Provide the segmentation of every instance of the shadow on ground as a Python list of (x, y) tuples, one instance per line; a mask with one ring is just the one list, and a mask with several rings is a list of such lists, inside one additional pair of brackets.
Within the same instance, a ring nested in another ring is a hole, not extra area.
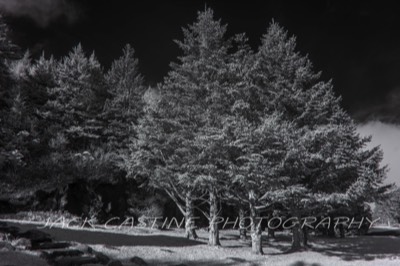
[[(169, 263), (165, 261), (161, 262), (154, 261), (150, 264), (153, 265), (159, 265), (182, 266), (201, 266), (205, 265), (210, 266), (222, 266), (220, 265), (229, 266), (236, 266), (240, 265), (245, 266), (251, 266), (270, 265), (268, 264), (264, 264), (268, 262), (268, 258), (266, 256), (265, 260), (266, 259), (264, 263), (262, 262), (255, 262), (249, 261), (245, 259), (233, 257), (228, 257), (225, 261), (221, 262), (222, 261), (206, 260), (199, 260), (187, 262), (185, 262), (178, 264), (171, 262)], [(307, 263), (302, 261), (298, 261), (291, 264), (286, 265), (289, 266), (324, 266), (318, 263)]]
[[(148, 246), (171, 247), (179, 247), (199, 245), (203, 245), (205, 243), (199, 241), (191, 240), (182, 237), (178, 237), (163, 235), (131, 235), (115, 233), (110, 233), (98, 231), (93, 231), (77, 230), (58, 228), (44, 228), (39, 230), (49, 234), (54, 241), (72, 241), (84, 244), (102, 244), (110, 246)], [(34, 229), (38, 229), (37, 225), (10, 223), (8, 224), (18, 227), (23, 231)]]
[(302, 261), (298, 261), (289, 265), (290, 266), (322, 266), (321, 264), (317, 263), (306, 263)]
[[(148, 264), (150, 265), (158, 265), (179, 266), (205, 266), (203, 265), (212, 266), (239, 266), (237, 265), (246, 266), (260, 266), (260, 264), (258, 263), (253, 262), (236, 258), (227, 258), (226, 260), (222, 262), (219, 260), (201, 260), (189, 261), (176, 264), (178, 263), (171, 261), (170, 262), (166, 261), (158, 262), (160, 261), (153, 261)], [(301, 266), (299, 265), (294, 265), (297, 266)]]
[(317, 239), (316, 244), (310, 249), (312, 250), (330, 256), (338, 256), (344, 260), (348, 261), (357, 260), (373, 260), (377, 258), (400, 258), (400, 238), (393, 236), (359, 236), (357, 237), (351, 237), (342, 239), (338, 238), (334, 239)]
[[(305, 250), (321, 253), (328, 256), (336, 256), (346, 261), (361, 260), (370, 260), (386, 258), (399, 259), (400, 257), (400, 237), (392, 236), (362, 235), (364, 236), (359, 236), (343, 238), (313, 237), (309, 240), (310, 247)], [(275, 239), (269, 239), (264, 246), (265, 248), (272, 247), (278, 251), (268, 255), (281, 255), (286, 253), (290, 247), (290, 236), (279, 236)]]

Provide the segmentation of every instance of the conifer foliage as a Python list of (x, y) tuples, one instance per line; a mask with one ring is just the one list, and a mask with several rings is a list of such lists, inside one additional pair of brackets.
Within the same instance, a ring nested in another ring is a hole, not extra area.
[[(176, 41), (183, 54), (176, 63), (171, 64), (171, 69), (160, 88), (160, 100), (155, 108), (149, 108), (146, 115), (140, 125), (138, 142), (134, 145), (136, 149), (132, 158), (134, 172), (142, 170), (146, 172), (152, 184), (165, 190), (178, 205), (187, 219), (187, 225), (189, 225), (190, 216), (193, 212), (191, 204), (197, 195), (208, 194), (209, 212), (207, 216), (210, 221), (210, 237), (209, 241), (211, 245), (219, 245), (218, 228), (214, 222), (219, 210), (219, 172), (213, 161), (218, 153), (219, 132), (221, 125), (221, 119), (229, 107), (229, 96), (227, 90), (228, 83), (229, 43), (225, 36), (226, 28), (218, 21), (214, 20), (212, 11), (208, 9), (204, 12), (200, 12), (196, 22), (183, 30), (184, 36), (183, 41)], [(187, 209), (182, 208), (179, 200), (184, 200)]]
[[(283, 177), (280, 188), (274, 191), (269, 191), (266, 196), (267, 204), (278, 203), (284, 206), (289, 215), (300, 218), (303, 214), (315, 214), (309, 211), (319, 207), (326, 210), (340, 206), (351, 206), (362, 197), (364, 201), (372, 200), (385, 176), (385, 167), (378, 165), (382, 158), (380, 148), (366, 149), (369, 138), (361, 138), (356, 131), (354, 123), (347, 113), (340, 107), (340, 98), (335, 96), (330, 82), (319, 81), (319, 73), (315, 73), (311, 63), (308, 58), (299, 54), (295, 49), (296, 42), (293, 37), (288, 37), (286, 32), (277, 23), (272, 23), (263, 38), (256, 57), (254, 70), (251, 74), (254, 86), (259, 94), (259, 99), (269, 99), (257, 104), (259, 111), (269, 115), (278, 112), (286, 123), (290, 123), (292, 128), (290, 136), (283, 134), (283, 139), (292, 139), (292, 144), (285, 154), (282, 171), (278, 176)], [(298, 226), (293, 228), (293, 249), (300, 248)], [(366, 199), (365, 195), (370, 195), (370, 199)]]
[(138, 61), (135, 57), (134, 49), (128, 44), (124, 47), (122, 56), (114, 61), (110, 69), (105, 75), (105, 79), (107, 86), (108, 98), (105, 103), (103, 116), (106, 123), (103, 133), (107, 138), (108, 145), (114, 149), (118, 149), (121, 154), (126, 154), (128, 150), (128, 145), (130, 141), (136, 134), (134, 129), (139, 119), (142, 115), (143, 111), (144, 80), (138, 69)]

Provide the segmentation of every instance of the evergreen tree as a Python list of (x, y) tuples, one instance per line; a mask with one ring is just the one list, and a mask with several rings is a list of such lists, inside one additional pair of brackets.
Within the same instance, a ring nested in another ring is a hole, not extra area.
[(311, 94), (306, 90), (316, 83), (320, 75), (319, 73), (314, 73), (312, 69), (312, 65), (308, 58), (302, 56), (295, 50), (296, 46), (296, 41), (294, 37), (288, 38), (287, 33), (277, 23), (273, 22), (268, 26), (267, 33), (261, 38), (261, 44), (255, 57), (254, 67), (251, 73), (251, 78), (254, 85), (252, 97), (250, 103), (255, 112), (260, 114), (255, 117), (259, 117), (266, 113), (278, 111), (287, 119), (292, 121), (294, 117), (300, 116), (304, 109), (304, 105), (309, 101), (307, 97)]
[(218, 224), (215, 222), (220, 211), (220, 194), (227, 177), (225, 169), (227, 165), (226, 139), (221, 136), (223, 128), (223, 121), (230, 112), (233, 104), (235, 89), (232, 85), (231, 65), (232, 57), (229, 51), (232, 47), (232, 40), (226, 38), (226, 25), (221, 25), (220, 21), (215, 20), (212, 10), (208, 9), (203, 12), (198, 13), (197, 21), (184, 30), (184, 40), (176, 42), (183, 52), (183, 56), (179, 57), (179, 63), (172, 64), (172, 69), (165, 80), (165, 88), (166, 100), (171, 97), (175, 100), (179, 94), (181, 99), (177, 99), (175, 108), (183, 113), (185, 120), (178, 122), (185, 124), (189, 121), (192, 126), (191, 131), (192, 136), (186, 138), (187, 144), (191, 151), (190, 169), (186, 182), (197, 184), (197, 189), (208, 192), (209, 213), (207, 217), (210, 223), (209, 232), (209, 245), (220, 245)]
[[(0, 15), (0, 171), (6, 174), (3, 177), (11, 175), (10, 181), (16, 180), (17, 176), (18, 168), (23, 166), (25, 164), (26, 148), (25, 144), (26, 140), (26, 134), (21, 127), (22, 111), (24, 105), (24, 101), (16, 88), (16, 81), (11, 72), (10, 65), (16, 60), (20, 58), (20, 52), (18, 47), (11, 42), (8, 35), (8, 27)], [(20, 119), (16, 121), (12, 121), (14, 117)]]
[[(288, 37), (286, 32), (277, 23), (272, 23), (263, 37), (258, 53), (252, 77), (257, 93), (261, 99), (268, 99), (268, 104), (254, 100), (257, 112), (272, 113), (277, 111), (281, 113), (283, 119), (293, 124), (300, 133), (297, 138), (297, 149), (292, 150), (286, 155), (293, 157), (295, 161), (286, 165), (283, 174), (289, 178), (282, 183), (285, 188), (271, 193), (270, 201), (277, 201), (285, 205), (290, 215), (300, 218), (302, 214), (309, 212), (312, 206), (324, 206), (333, 208), (339, 205), (350, 205), (355, 201), (362, 201), (362, 195), (374, 195), (379, 189), (385, 176), (385, 168), (380, 166), (382, 155), (379, 147), (368, 151), (365, 147), (370, 139), (358, 136), (354, 123), (347, 113), (340, 107), (340, 98), (333, 95), (332, 83), (319, 81), (319, 73), (315, 73), (309, 60), (295, 51), (295, 39)], [(299, 227), (294, 226), (293, 231), (293, 249), (300, 248)]]
[(107, 138), (108, 145), (113, 149), (117, 150), (119, 154), (123, 155), (127, 154), (129, 139), (135, 136), (134, 128), (143, 113), (143, 109), (144, 103), (143, 99), (144, 91), (143, 77), (138, 70), (138, 61), (134, 56), (134, 50), (130, 45), (126, 45), (123, 51), (123, 55), (118, 59), (114, 61), (110, 69), (106, 75), (106, 80), (109, 96), (105, 105), (103, 115), (106, 122), (104, 134)]
[(84, 215), (94, 216), (98, 214), (101, 203), (94, 191), (99, 180), (110, 183), (121, 178), (122, 174), (116, 165), (118, 161), (114, 153), (106, 148), (106, 139), (103, 134), (104, 124), (102, 113), (108, 94), (102, 67), (94, 55), (87, 57), (79, 44), (65, 57), (60, 60), (48, 60), (42, 59), (38, 68), (43, 74), (43, 78), (50, 74), (47, 86), (48, 100), (45, 106), (46, 111), (43, 115), (49, 126), (48, 130), (49, 158), (46, 163), (53, 172), (53, 179), (59, 189), (63, 189), (73, 182), (79, 182), (86, 186), (86, 190), (93, 200), (91, 208), (85, 211)]
[(102, 130), (103, 126), (99, 115), (103, 109), (107, 95), (104, 77), (102, 69), (94, 54), (87, 58), (84, 53), (81, 45), (77, 45), (70, 54), (59, 61), (57, 61), (54, 67), (55, 83), (54, 87), (48, 88), (49, 100), (47, 103), (49, 114), (48, 119), (53, 121), (54, 127), (58, 127), (58, 134), (63, 136), (66, 140), (67, 148), (72, 151), (82, 152), (89, 149), (91, 145), (99, 145), (104, 141), (102, 138)]
[[(47, 149), (47, 145), (45, 137), (48, 127), (44, 124), (43, 114), (45, 111), (45, 105), (48, 98), (46, 88), (39, 83), (40, 75), (37, 70), (36, 64), (31, 61), (29, 53), (27, 51), (21, 59), (13, 61), (10, 65), (10, 71), (15, 82), (13, 87), (14, 95), (13, 104), (9, 118), (13, 120), (13, 125), (18, 137), (14, 137), (13, 140), (19, 142), (18, 146), (21, 148), (24, 147), (23, 153), (25, 166), (20, 168), (25, 170), (20, 173), (20, 177), (27, 176), (32, 183), (38, 182), (38, 178), (43, 180), (42, 170), (37, 166), (42, 157), (46, 154)], [(28, 180), (24, 180), (26, 186)]]
[(20, 58), (19, 50), (17, 46), (11, 42), (8, 36), (8, 32), (9, 30), (3, 18), (0, 15), (0, 76), (0, 109), (10, 108), (10, 104), (12, 81), (10, 74), (8, 64), (9, 62), (14, 60)]
[(391, 225), (392, 224), (400, 224), (400, 215), (399, 211), (400, 207), (400, 189), (396, 187), (396, 188), (391, 191), (377, 201), (373, 207), (373, 212), (372, 219), (379, 219), (379, 223)]
[(296, 141), (297, 133), (293, 125), (283, 120), (278, 113), (272, 115), (268, 115), (260, 120), (263, 123), (256, 123), (240, 117), (235, 117), (229, 124), (231, 135), (230, 139), (232, 139), (231, 146), (237, 156), (230, 162), (231, 176), (231, 195), (242, 202), (246, 203), (250, 212), (251, 224), (252, 252), (256, 254), (263, 254), (262, 245), (260, 210), (266, 206), (265, 199), (269, 192), (282, 188), (282, 185), (289, 177), (284, 174), (285, 165), (293, 162), (292, 157), (296, 147)]
[[(381, 189), (381, 183), (385, 176), (385, 168), (380, 166), (382, 155), (379, 148), (368, 150), (364, 148), (370, 139), (360, 137), (351, 118), (340, 108), (340, 98), (333, 95), (332, 83), (319, 81), (319, 74), (313, 71), (311, 62), (305, 57), (296, 52), (296, 43), (294, 38), (288, 38), (287, 34), (277, 23), (272, 23), (263, 37), (261, 46), (255, 56), (246, 56), (251, 64), (242, 63), (241, 71), (232, 72), (241, 77), (242, 83), (236, 83), (235, 99), (230, 116), (225, 119), (225, 132), (224, 137), (230, 145), (229, 151), (230, 157), (227, 169), (234, 170), (228, 172), (232, 181), (227, 194), (239, 201), (248, 202), (252, 219), (252, 249), (254, 253), (262, 253), (261, 232), (257, 218), (260, 208), (272, 208), (277, 205), (289, 216), (299, 219), (304, 215), (314, 215), (322, 212), (328, 214), (335, 209), (357, 205), (366, 201), (365, 195), (376, 195)], [(300, 238), (301, 234), (299, 224), (294, 224), (292, 248), (297, 250), (301, 245)], [(243, 58), (238, 61), (247, 62)]]
[(134, 139), (131, 146), (132, 152), (131, 157), (128, 163), (129, 175), (135, 175), (136, 179), (140, 180), (150, 187), (164, 190), (166, 193), (174, 202), (186, 219), (185, 228), (185, 233), (186, 237), (198, 238), (191, 222), (193, 221), (194, 201), (196, 198), (196, 183), (187, 181), (190, 168), (188, 161), (192, 160), (193, 154), (191, 150), (185, 145), (188, 141), (185, 139), (192, 135), (191, 125), (186, 126), (174, 121), (181, 118), (168, 112), (169, 108), (164, 109), (159, 102), (163, 101), (166, 105), (165, 98), (158, 98), (157, 104), (147, 104), (144, 117), (140, 121), (137, 129), (138, 133), (137, 139)]
[[(208, 200), (210, 207), (208, 217), (210, 221), (209, 245), (219, 245), (219, 235), (216, 220), (219, 210), (219, 183), (223, 177), (220, 169), (223, 165), (216, 165), (216, 160), (223, 161), (220, 143), (219, 133), (222, 128), (222, 119), (225, 113), (230, 109), (229, 80), (229, 54), (230, 42), (225, 38), (226, 28), (218, 21), (214, 20), (212, 11), (208, 10), (199, 13), (196, 22), (183, 30), (184, 36), (183, 41), (176, 41), (183, 53), (179, 58), (179, 62), (171, 64), (171, 69), (161, 87), (160, 100), (155, 108), (149, 108), (145, 119), (141, 123), (139, 136), (138, 151), (132, 156), (137, 162), (146, 161), (154, 166), (150, 168), (154, 174), (148, 174), (153, 183), (160, 184), (177, 203), (179, 197), (190, 205), (195, 194), (201, 194), (205, 190), (209, 195)], [(191, 206), (185, 209), (180, 208), (187, 218), (193, 212)]]

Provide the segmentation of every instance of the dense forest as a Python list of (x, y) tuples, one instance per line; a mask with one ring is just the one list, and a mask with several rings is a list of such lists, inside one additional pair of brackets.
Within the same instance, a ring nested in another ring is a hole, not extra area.
[[(222, 213), (251, 217), (252, 252), (262, 253), (262, 217), (301, 217), (367, 216), (371, 214), (368, 203), (385, 199), (392, 186), (383, 183), (386, 177), (386, 167), (381, 165), (383, 154), (379, 147), (367, 148), (370, 138), (359, 137), (353, 120), (341, 106), (340, 97), (336, 96), (331, 82), (323, 81), (308, 58), (296, 51), (296, 40), (275, 22), (271, 22), (261, 40), (261, 45), (255, 50), (250, 47), (245, 34), (227, 36), (227, 27), (214, 17), (211, 9), (199, 13), (195, 22), (183, 29), (183, 40), (175, 40), (181, 52), (162, 82), (156, 86), (149, 87), (140, 71), (133, 47), (127, 44), (108, 70), (96, 59), (95, 52), (87, 53), (81, 45), (76, 46), (63, 58), (55, 58), (44, 53), (40, 58), (33, 59), (28, 52), (21, 51), (7, 36), (8, 28), (4, 21), (0, 22), (0, 160), (1, 189), (0, 211), (4, 213), (20, 210), (47, 210), (67, 212), (83, 217), (90, 217), (100, 222), (115, 216), (164, 216), (168, 205), (185, 218), (186, 236), (196, 238), (194, 214), (199, 213), (209, 220), (209, 245), (220, 245), (217, 218)], [(298, 224), (292, 227), (293, 249), (306, 245), (306, 233)]]

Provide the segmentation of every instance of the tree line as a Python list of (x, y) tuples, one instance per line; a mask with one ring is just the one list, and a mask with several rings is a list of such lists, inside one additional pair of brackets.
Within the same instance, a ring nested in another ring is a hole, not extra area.
[[(371, 137), (359, 137), (354, 121), (340, 105), (341, 98), (335, 95), (331, 81), (323, 81), (308, 58), (296, 51), (296, 39), (275, 22), (270, 23), (257, 50), (252, 49), (245, 34), (227, 35), (227, 26), (215, 18), (211, 8), (199, 13), (195, 22), (183, 29), (183, 39), (175, 41), (182, 53), (170, 66), (169, 72), (155, 88), (147, 89), (132, 47), (127, 45), (118, 59), (105, 71), (94, 55), (87, 56), (79, 44), (66, 56), (60, 59), (41, 57), (37, 60), (31, 60), (28, 53), (22, 56), (18, 48), (7, 39), (5, 23), (0, 28), (1, 128), (0, 165), (4, 181), (26, 184), (33, 180), (51, 181), (55, 184), (64, 184), (75, 178), (98, 179), (134, 179), (145, 187), (161, 190), (167, 194), (185, 218), (185, 236), (196, 238), (194, 212), (199, 211), (209, 219), (209, 245), (220, 245), (217, 219), (223, 205), (232, 205), (243, 218), (246, 213), (251, 217), (252, 253), (262, 254), (262, 231), (260, 217), (286, 216), (300, 219), (312, 215), (318, 217), (350, 214), (365, 207), (365, 203), (378, 199), (390, 186), (383, 186), (387, 168), (381, 165), (383, 153), (379, 147), (367, 148)], [(306, 244), (307, 234), (297, 222), (292, 229), (292, 248), (297, 249)]]

